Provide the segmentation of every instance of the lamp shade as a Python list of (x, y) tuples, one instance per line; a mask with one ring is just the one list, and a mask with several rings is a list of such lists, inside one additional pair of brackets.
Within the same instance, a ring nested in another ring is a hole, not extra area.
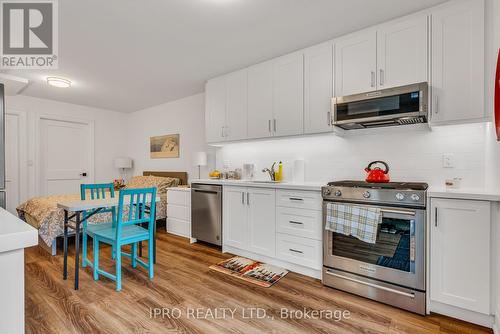
[(115, 158), (114, 161), (115, 168), (122, 169), (128, 169), (132, 168), (132, 159), (127, 157), (117, 157), (119, 158)]
[(205, 152), (196, 152), (194, 155), (194, 162), (195, 166), (206, 166), (207, 164), (207, 153)]

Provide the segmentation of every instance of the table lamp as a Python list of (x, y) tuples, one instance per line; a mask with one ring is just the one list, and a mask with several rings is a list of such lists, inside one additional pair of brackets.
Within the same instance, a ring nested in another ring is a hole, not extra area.
[(201, 166), (207, 166), (207, 153), (205, 152), (196, 152), (194, 156), (194, 160), (195, 164), (198, 168), (198, 172), (199, 176), (198, 179), (202, 178), (201, 177)]
[(120, 173), (122, 178), (125, 180), (127, 175), (126, 174), (126, 170), (132, 168), (132, 159), (127, 157), (119, 157), (114, 159), (114, 167), (120, 169)]

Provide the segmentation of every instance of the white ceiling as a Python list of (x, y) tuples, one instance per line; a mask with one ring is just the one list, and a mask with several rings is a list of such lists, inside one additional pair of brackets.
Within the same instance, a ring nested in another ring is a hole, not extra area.
[[(131, 112), (202, 92), (207, 79), (345, 34), (372, 25), (443, 2), (444, 0), (212, 0), (83, 0), (59, 1), (59, 70), (52, 71), (36, 70), (11, 70), (6, 73), (29, 78), (32, 82), (21, 94), (124, 112)], [(67, 77), (75, 83), (71, 89), (59, 89), (45, 85), (45, 79), (49, 74)]]

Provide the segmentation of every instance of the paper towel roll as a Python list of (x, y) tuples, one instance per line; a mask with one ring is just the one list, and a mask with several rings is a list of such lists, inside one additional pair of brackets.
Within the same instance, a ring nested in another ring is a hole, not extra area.
[(304, 182), (305, 178), (305, 161), (303, 160), (296, 160), (294, 161), (293, 170), (293, 182), (298, 182), (296, 183), (303, 182)]

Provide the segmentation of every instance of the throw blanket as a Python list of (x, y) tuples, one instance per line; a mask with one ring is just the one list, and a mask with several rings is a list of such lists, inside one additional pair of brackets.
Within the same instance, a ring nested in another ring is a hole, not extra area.
[(378, 224), (382, 223), (382, 215), (379, 209), (332, 203), (327, 203), (327, 210), (325, 229), (333, 232), (352, 236), (362, 241), (373, 244), (376, 242)]

